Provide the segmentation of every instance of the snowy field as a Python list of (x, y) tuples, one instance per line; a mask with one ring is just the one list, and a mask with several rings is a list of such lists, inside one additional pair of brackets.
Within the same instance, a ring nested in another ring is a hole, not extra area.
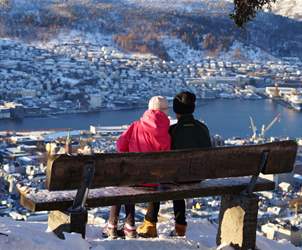
[[(172, 250), (189, 249), (198, 249), (205, 250), (216, 249), (215, 239), (217, 230), (215, 226), (210, 223), (206, 220), (190, 219), (188, 222), (188, 232), (186, 238), (172, 238), (168, 236), (173, 226), (173, 220), (171, 219), (164, 223), (159, 223), (158, 228), (159, 234), (159, 238), (153, 239), (142, 239), (140, 238), (132, 240), (110, 240), (101, 238), (101, 234), (104, 224), (98, 226), (88, 225), (87, 230), (87, 237), (84, 241), (79, 234), (66, 234), (66, 240), (61, 240), (55, 237), (53, 233), (47, 231), (47, 223), (21, 222), (16, 222), (9, 218), (2, 217), (0, 220), (0, 249), (4, 250), (81, 250), (91, 249), (92, 250), (118, 249), (133, 250), (149, 250), (153, 249), (162, 250), (174, 249)], [(297, 248), (285, 241), (278, 242), (269, 240), (258, 234), (257, 241), (257, 247), (261, 250), (297, 250), (302, 248)], [(233, 248), (226, 246), (218, 248), (226, 250)]]

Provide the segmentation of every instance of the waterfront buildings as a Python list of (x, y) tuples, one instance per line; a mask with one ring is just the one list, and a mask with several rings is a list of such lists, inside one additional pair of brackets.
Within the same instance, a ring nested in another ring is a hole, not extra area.
[[(255, 99), (263, 97), (261, 88), (272, 85), (276, 82), (286, 83), (295, 82), (302, 82), (301, 67), (301, 62), (296, 60), (292, 61), (287, 58), (283, 60), (277, 59), (273, 61), (237, 61), (223, 60), (210, 57), (194, 58), (185, 58), (176, 60), (166, 61), (151, 55), (141, 55), (125, 53), (118, 50), (110, 39), (103, 38), (99, 45), (88, 40), (79, 43), (78, 40), (66, 37), (64, 41), (34, 45), (30, 45), (4, 39), (0, 40), (0, 94), (6, 102), (15, 102), (23, 105), (24, 114), (15, 107), (13, 114), (4, 108), (0, 111), (0, 117), (10, 118), (26, 116), (36, 116), (65, 113), (94, 111), (103, 108), (110, 108), (117, 109), (142, 105), (153, 95), (171, 96), (184, 89), (189, 89), (197, 94), (197, 98), (234, 98)], [(255, 88), (246, 89), (247, 85)]]
[(1, 105), (0, 106), (0, 119), (11, 119), (9, 118), (16, 119), (22, 119), (24, 116), (24, 108), (22, 104), (20, 104), (13, 102), (5, 102)]
[[(72, 131), (38, 131), (26, 132), (4, 133), (0, 133), (0, 155), (2, 160), (0, 162), (0, 190), (1, 188), (0, 216), (9, 216), (16, 220), (23, 220), (36, 221), (47, 220), (47, 213), (30, 213), (19, 205), (18, 200), (18, 194), (16, 190), (16, 184), (24, 187), (43, 188), (43, 184), (45, 180), (46, 161), (50, 155), (63, 153), (82, 154), (89, 154), (107, 152), (115, 152), (115, 142), (118, 137), (128, 126), (124, 126), (109, 126), (111, 127), (90, 126), (90, 130)], [(300, 195), (298, 191), (301, 187), (302, 183), (297, 183), (292, 173), (291, 178), (283, 176), (279, 176), (279, 184), (274, 192), (266, 192), (260, 193), (259, 214), (259, 231), (264, 233), (268, 238), (281, 239), (287, 239), (296, 245), (300, 245), (301, 241), (293, 229), (302, 227), (302, 221), (297, 218), (296, 214), (301, 212), (293, 206), (289, 206), (289, 203), (299, 199)], [(192, 218), (196, 216), (207, 219), (213, 223), (217, 223), (220, 201), (218, 197), (204, 197), (191, 200), (188, 204), (188, 212)], [(101, 215), (99, 210), (95, 209), (90, 211), (90, 218), (96, 218)], [(215, 141), (219, 142), (214, 145), (222, 146), (222, 138), (216, 136)], [(300, 150), (299, 152), (298, 159), (302, 158)]]
[(273, 87), (266, 87), (265, 91), (268, 96), (273, 99), (281, 100), (288, 104), (289, 106), (295, 110), (300, 111), (302, 108), (302, 88), (284, 87), (279, 87), (277, 84)]

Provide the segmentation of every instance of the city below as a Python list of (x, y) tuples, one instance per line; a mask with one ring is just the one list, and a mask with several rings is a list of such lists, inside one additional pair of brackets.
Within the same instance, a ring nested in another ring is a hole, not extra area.
[[(10, 217), (15, 220), (36, 221), (47, 221), (48, 212), (31, 213), (20, 205), (18, 189), (32, 190), (44, 188), (46, 164), (49, 156), (60, 154), (90, 154), (115, 152), (115, 141), (131, 122), (139, 118), (146, 108), (148, 100), (152, 95), (164, 95), (171, 102), (174, 95), (181, 90), (188, 90), (194, 92), (198, 98), (195, 116), (208, 124), (214, 146), (230, 146), (262, 143), (292, 138), (302, 147), (302, 136), (300, 126), (302, 117), (301, 110), (302, 105), (301, 90), (302, 75), (301, 71), (302, 61), (292, 56), (276, 60), (243, 62), (234, 60), (222, 60), (208, 57), (198, 61), (188, 57), (185, 61), (166, 61), (154, 56), (122, 53), (109, 46), (101, 46), (86, 42), (53, 43), (41, 44), (35, 47), (4, 39), (0, 41), (0, 95), (2, 99), (0, 107), (0, 216)], [(258, 219), (258, 232), (270, 239), (286, 239), (296, 246), (302, 246), (302, 219), (297, 215), (301, 210), (300, 188), (302, 184), (302, 149), (297, 154), (295, 172), (288, 174), (263, 176), (278, 183), (274, 192), (261, 192)], [(217, 224), (220, 201), (218, 197), (195, 198), (188, 206), (190, 217), (198, 216)], [(108, 210), (93, 209), (88, 212), (90, 220), (108, 216)], [(90, 124), (98, 125), (88, 128)], [(171, 109), (169, 114), (174, 117)]]
[(120, 109), (142, 107), (151, 95), (161, 95), (171, 97), (180, 90), (187, 89), (193, 91), (201, 99), (213, 99), (220, 98), (231, 99), (238, 98), (248, 100), (255, 100), (265, 98), (271, 98), (277, 101), (281, 100), (290, 108), (300, 111), (302, 103), (301, 92), (302, 75), (301, 70), (302, 61), (295, 57), (286, 57), (269, 61), (258, 60), (247, 62), (232, 60), (225, 61), (211, 57), (198, 60), (194, 57), (176, 61), (166, 61), (149, 54), (143, 55), (123, 53), (112, 47), (110, 39), (105, 37), (102, 46), (86, 41), (70, 41), (62, 44), (50, 43), (36, 45), (36, 47), (27, 45), (10, 40), (0, 39), (0, 95), (2, 99), (0, 106), (0, 119), (21, 119), (28, 116), (41, 116), (57, 114), (81, 113), (107, 109)]
[[(19, 205), (19, 194), (17, 190), (32, 190), (29, 192), (34, 192), (34, 190), (44, 188), (46, 164), (47, 160), (51, 155), (66, 154), (80, 154), (84, 155), (91, 154), (111, 152), (116, 152), (115, 145), (116, 140), (121, 133), (128, 127), (127, 126), (90, 126), (90, 128), (83, 130), (56, 130), (21, 132), (4, 131), (0, 133), (0, 187), (1, 191), (0, 216), (9, 216), (15, 220), (36, 221), (46, 221), (48, 216), (47, 212), (32, 213)], [(295, 170), (293, 173), (268, 176), (263, 177), (273, 180), (277, 183), (276, 190), (272, 192), (264, 192), (260, 193), (260, 206), (258, 215), (259, 223), (259, 232), (273, 239), (287, 239), (297, 246), (302, 246), (302, 222), (301, 217), (297, 217), (297, 213), (300, 211), (302, 203), (300, 196), (300, 188), (302, 184), (302, 150), (300, 149), (297, 156)], [(198, 216), (209, 220), (214, 223), (218, 223), (218, 216), (220, 201), (218, 197), (194, 198), (189, 206), (190, 216)], [(221, 146), (251, 144), (271, 141), (272, 138), (266, 138), (264, 133), (273, 123), (263, 127), (262, 133), (255, 133), (251, 138), (242, 138), (224, 139), (219, 136), (212, 136), (212, 141), (214, 146)], [(99, 216), (103, 217), (105, 212), (99, 209), (94, 209), (89, 212), (89, 220), (96, 220)], [(302, 139), (296, 139), (300, 146), (302, 146)], [(176, 122), (173, 119), (171, 123)], [(272, 140), (278, 140), (277, 137)], [(278, 120), (278, 116), (274, 119)]]

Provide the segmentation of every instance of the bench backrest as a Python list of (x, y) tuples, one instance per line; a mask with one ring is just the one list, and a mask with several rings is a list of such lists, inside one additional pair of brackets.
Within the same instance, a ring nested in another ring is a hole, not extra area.
[(48, 160), (46, 186), (48, 190), (69, 190), (79, 188), (81, 182), (83, 178), (84, 169), (87, 164), (94, 164), (95, 170), (91, 188), (96, 188), (108, 186), (114, 186), (133, 185), (147, 183), (181, 182), (208, 179), (245, 176), (254, 175), (258, 173), (264, 152), (268, 152), (268, 159), (262, 173), (267, 174), (275, 174), (289, 172), (293, 170), (297, 149), (297, 143), (294, 141), (284, 141), (257, 145), (187, 150), (172, 151), (151, 153), (119, 153), (84, 155), (60, 155)]

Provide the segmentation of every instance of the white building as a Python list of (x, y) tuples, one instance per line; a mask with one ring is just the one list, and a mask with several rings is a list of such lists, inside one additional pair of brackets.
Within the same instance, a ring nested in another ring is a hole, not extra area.
[(0, 106), (0, 119), (7, 119), (11, 117), (11, 115), (10, 108), (2, 106)]
[(294, 245), (297, 246), (301, 246), (302, 244), (302, 236), (301, 229), (288, 225), (289, 226), (284, 226), (271, 223), (264, 224), (266, 225), (261, 226), (261, 231), (265, 234), (268, 239), (274, 240), (278, 240), (285, 239), (289, 241)]
[(90, 94), (90, 100), (89, 102), (90, 108), (95, 109), (100, 108), (102, 104), (102, 95), (100, 94)]

